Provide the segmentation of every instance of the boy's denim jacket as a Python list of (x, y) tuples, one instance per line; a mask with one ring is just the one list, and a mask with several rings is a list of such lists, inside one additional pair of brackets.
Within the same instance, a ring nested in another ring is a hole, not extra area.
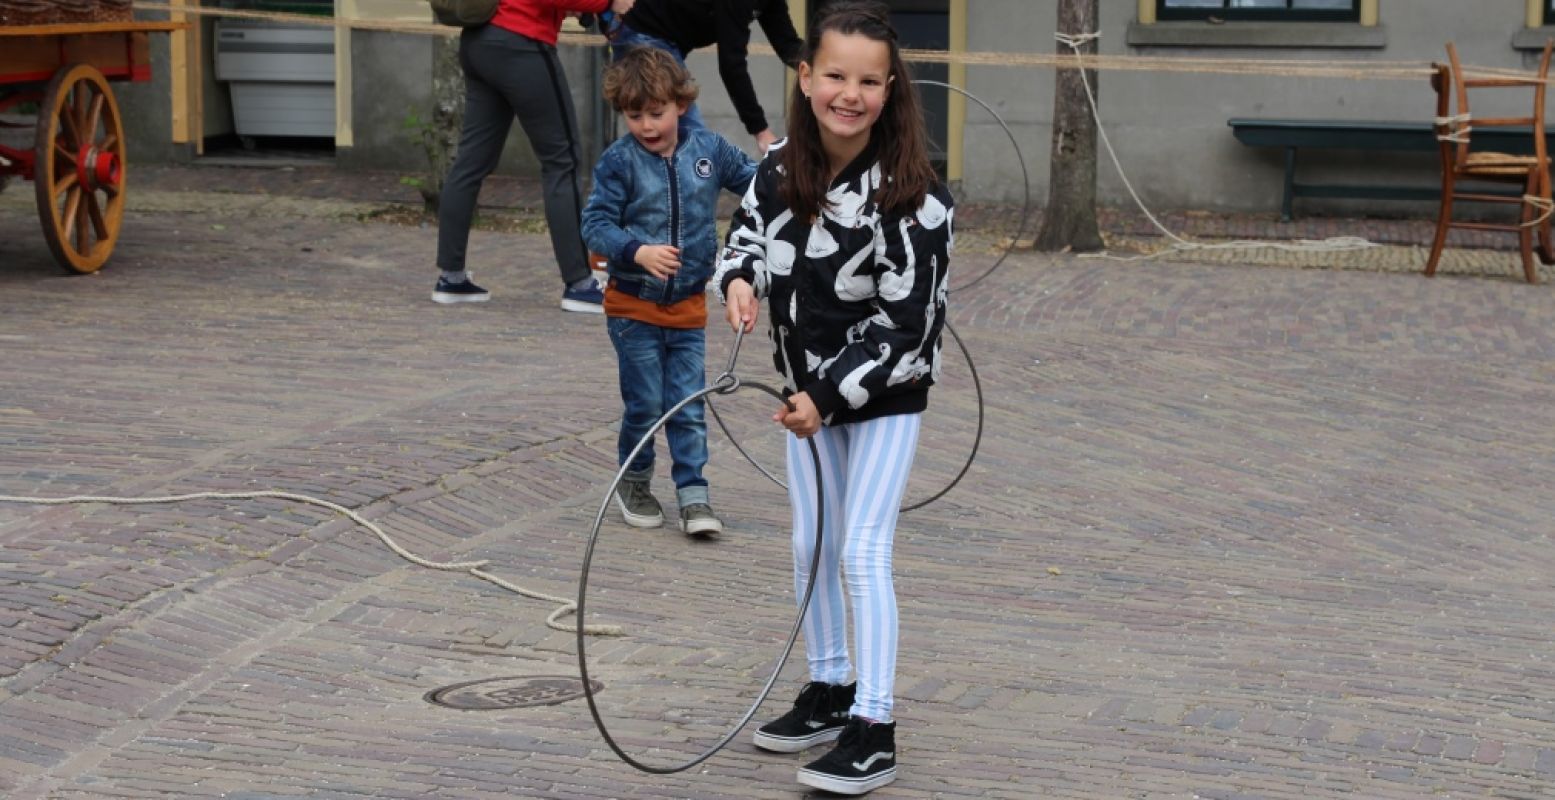
[[(629, 133), (607, 147), (594, 168), (592, 192), (582, 215), (582, 235), (590, 250), (608, 259), (608, 270), (617, 291), (661, 304), (671, 304), (702, 293), (712, 273), (721, 247), (716, 230), (717, 201), (721, 188), (743, 195), (757, 167), (755, 161), (712, 130), (680, 124), (677, 146), (669, 159), (649, 152)], [(640, 246), (673, 244), (680, 249), (680, 269), (669, 280), (660, 279), (648, 273), (633, 260)]]

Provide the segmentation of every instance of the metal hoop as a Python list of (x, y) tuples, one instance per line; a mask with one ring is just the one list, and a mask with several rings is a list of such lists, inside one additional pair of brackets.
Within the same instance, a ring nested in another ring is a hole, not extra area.
[(989, 104), (967, 91), (951, 84), (927, 79), (916, 79), (911, 82), (916, 85), (928, 85), (940, 87), (953, 91), (974, 101), (988, 112), (1005, 132), (1014, 148), (1023, 175), (1024, 201), (1019, 223), (1015, 234), (1011, 239), (1003, 254), (985, 271), (977, 277), (957, 287), (949, 287), (948, 292), (962, 291), (970, 288), (985, 279), (1001, 266), (1013, 250), (1025, 229), (1026, 221), (1031, 211), (1031, 192), (1029, 175), (1024, 157), (1017, 140), (1011, 129)]
[[(957, 344), (968, 364), (976, 393), (978, 413), (976, 432), (971, 450), (961, 468), (949, 484), (923, 501), (901, 507), (900, 512), (909, 512), (923, 508), (946, 494), (957, 485), (969, 470), (979, 451), (985, 420), (985, 404), (980, 378), (968, 349), (953, 327), (947, 322), (945, 327)], [(747, 452), (725, 424), (709, 397), (707, 407), (726, 436), (740, 454), (769, 480), (786, 489), (786, 483), (765, 468), (760, 462)]]
[[(686, 763), (662, 767), (646, 764), (626, 753), (610, 734), (596, 703), (588, 670), (583, 620), (590, 567), (604, 516), (611, 500), (631, 463), (637, 455), (672, 416), (686, 406), (713, 393), (731, 393), (744, 385), (764, 391), (784, 403), (789, 403), (777, 390), (760, 383), (741, 383), (736, 378), (731, 386), (720, 377), (715, 383), (685, 398), (663, 414), (623, 461), (608, 489), (593, 522), (582, 564), (575, 613), (579, 623), (576, 642), (583, 692), (593, 721), (607, 744), (624, 762), (641, 771), (652, 774), (672, 774), (689, 769), (711, 757), (733, 740), (750, 720), (769, 695), (797, 640), (818, 576), (824, 525), (824, 491), (819, 453), (813, 439), (807, 439), (815, 470), (817, 495), (815, 551), (810, 568), (810, 577), (800, 604), (794, 625), (770, 676), (749, 709), (717, 743)], [(733, 352), (738, 353), (738, 338)], [(730, 371), (735, 357), (730, 356)], [(732, 378), (732, 372), (724, 373)]]

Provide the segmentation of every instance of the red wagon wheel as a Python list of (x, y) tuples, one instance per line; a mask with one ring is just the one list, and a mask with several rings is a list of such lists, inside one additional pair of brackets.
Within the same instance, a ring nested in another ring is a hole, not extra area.
[(117, 239), (124, 211), (125, 142), (119, 110), (107, 80), (95, 67), (78, 63), (58, 71), (47, 86), (39, 109), (35, 145), (36, 160), (34, 177), (39, 215), (48, 245), (60, 263), (79, 273), (95, 272), (109, 259)]

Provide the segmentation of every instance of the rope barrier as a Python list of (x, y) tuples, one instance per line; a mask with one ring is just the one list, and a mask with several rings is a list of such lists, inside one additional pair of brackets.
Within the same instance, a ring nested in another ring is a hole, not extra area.
[[(1436, 70), (1432, 62), (1412, 60), (1339, 60), (1218, 58), (1093, 54), (1084, 56), (1083, 63), (1066, 53), (1038, 53), (902, 49), (902, 57), (910, 62), (988, 66), (1202, 74), (1249, 75), (1415, 81), (1429, 78)], [(464, 29), (428, 22), (329, 17), (302, 14), (177, 5), (139, 0), (132, 5), (137, 10), (161, 13), (246, 19), (335, 28), (452, 37)], [(1511, 78), (1536, 83), (1541, 80), (1536, 73), (1512, 68), (1471, 66), (1464, 69), (1466, 77)], [(602, 47), (609, 43), (599, 34), (561, 32), (557, 44)], [(775, 55), (775, 50), (768, 44), (753, 42), (747, 47), (752, 54)], [(1544, 81), (1555, 83), (1555, 76)]]
[[(1146, 205), (1124, 169), (1102, 121), (1095, 95), (1085, 69), (1081, 69), (1079, 73), (1092, 114), (1097, 126), (1099, 138), (1119, 176), (1136, 205), (1158, 231), (1173, 242), (1171, 246), (1155, 253), (1130, 257), (1115, 256), (1105, 253), (1080, 254), (1080, 258), (1099, 258), (1127, 262), (1151, 260), (1167, 253), (1192, 251), (1246, 249), (1271, 249), (1289, 252), (1343, 252), (1372, 248), (1380, 246), (1361, 237), (1343, 236), (1317, 240), (1304, 239), (1287, 242), (1252, 240), (1210, 243), (1194, 242), (1180, 236), (1165, 226)], [(1072, 49), (1077, 62), (1086, 63), (1088, 58), (1079, 48), (1101, 37), (1099, 32), (1078, 34), (1055, 33), (1056, 40)]]
[(1437, 135), (1439, 141), (1463, 144), (1470, 142), (1468, 137), (1472, 130), (1472, 114), (1468, 112), (1450, 116), (1433, 118), (1433, 124), (1438, 127), (1447, 128), (1449, 132)]

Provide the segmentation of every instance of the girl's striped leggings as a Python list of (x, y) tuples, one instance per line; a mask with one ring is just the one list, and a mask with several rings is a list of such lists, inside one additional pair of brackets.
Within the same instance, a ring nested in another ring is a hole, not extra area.
[[(823, 428), (813, 437), (820, 456), (825, 501), (822, 552), (816, 586), (803, 625), (811, 681), (845, 685), (853, 668), (847, 645), (845, 607), (852, 608), (858, 692), (850, 713), (880, 722), (891, 722), (898, 634), (898, 615), (892, 572), (894, 532), (920, 430), (921, 414), (906, 414)], [(808, 444), (790, 433), (787, 438), (787, 472), (793, 518), (793, 546), (796, 596), (801, 599), (809, 581), (809, 567), (814, 554), (816, 482)]]

